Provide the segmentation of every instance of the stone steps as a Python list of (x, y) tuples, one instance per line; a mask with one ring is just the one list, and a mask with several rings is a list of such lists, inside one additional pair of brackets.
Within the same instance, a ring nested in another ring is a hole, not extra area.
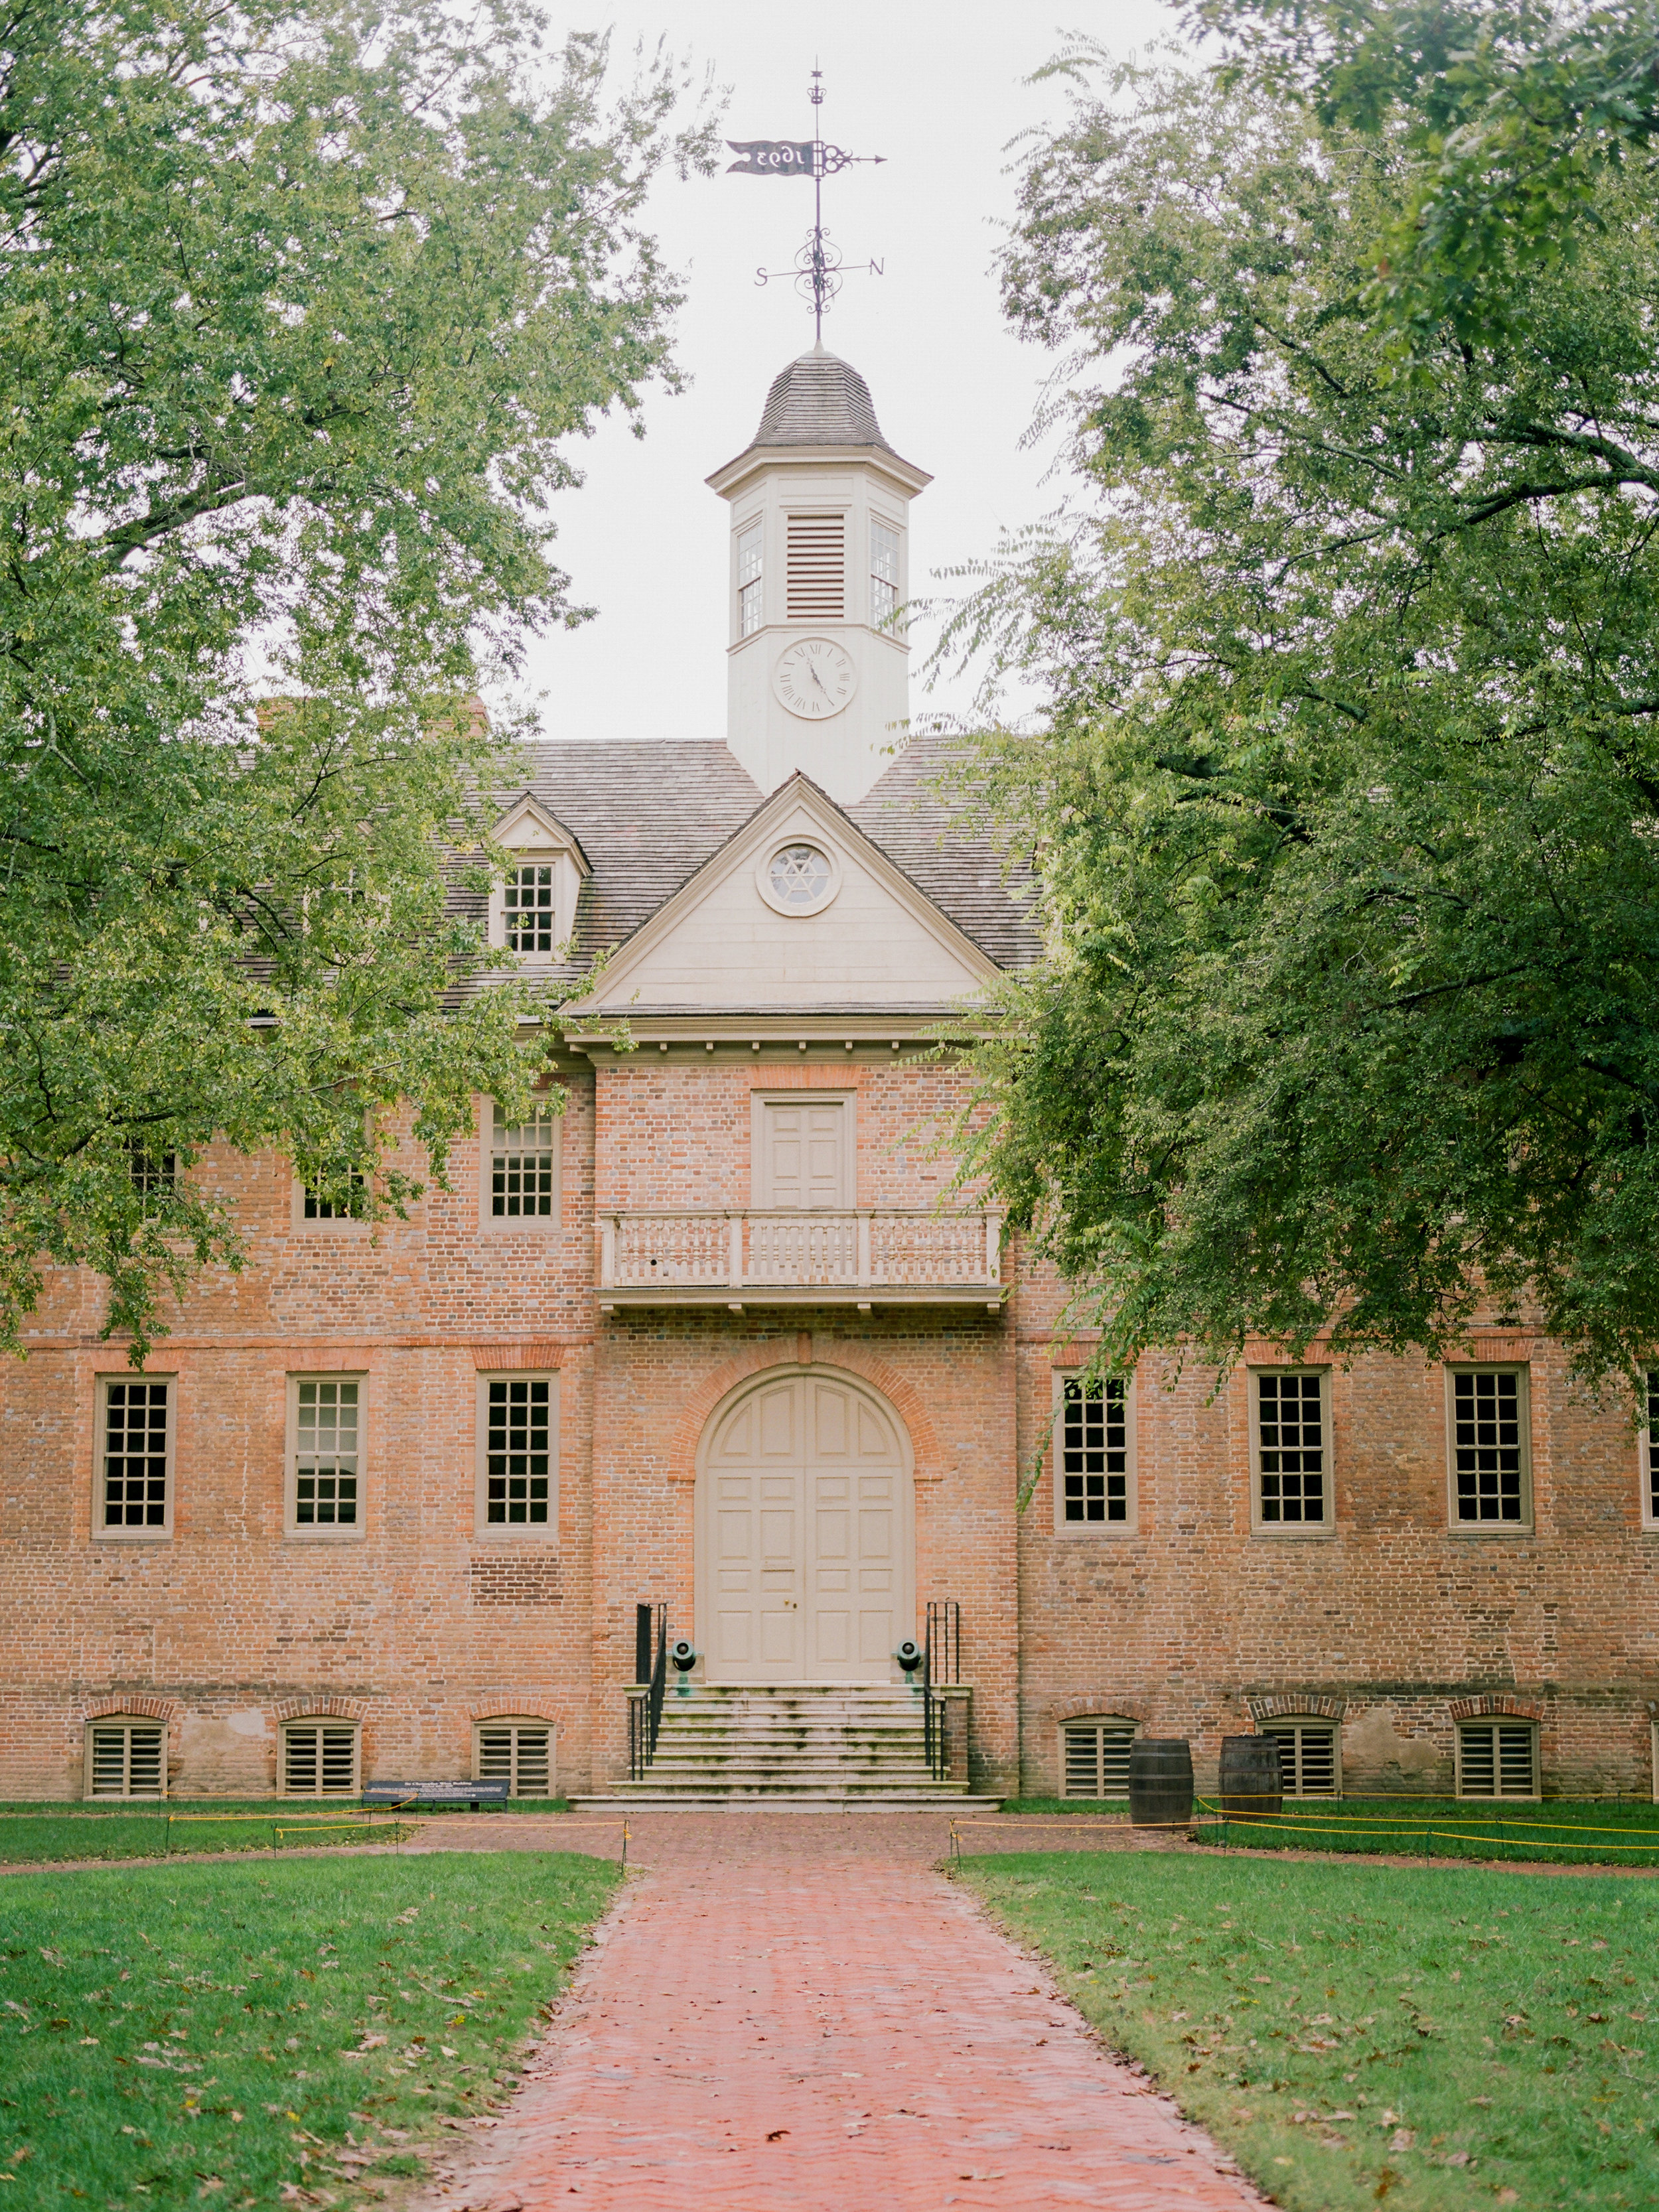
[(908, 1688), (835, 1685), (787, 1685), (764, 1688), (695, 1685), (688, 1691), (671, 1690), (665, 1702), (656, 1752), (645, 1777), (617, 1784), (607, 1799), (582, 1802), (652, 1806), (788, 1803), (805, 1805), (950, 1805), (967, 1798), (966, 1781), (936, 1780), (927, 1772), (922, 1697)]

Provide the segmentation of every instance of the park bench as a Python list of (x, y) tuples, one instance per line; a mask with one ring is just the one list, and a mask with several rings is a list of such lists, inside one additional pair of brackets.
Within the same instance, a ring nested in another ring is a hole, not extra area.
[(366, 1786), (360, 1800), (364, 1808), (411, 1805), (422, 1808), (465, 1805), (475, 1812), (483, 1808), (505, 1808), (510, 1796), (510, 1782), (505, 1778), (467, 1781), (380, 1782)]

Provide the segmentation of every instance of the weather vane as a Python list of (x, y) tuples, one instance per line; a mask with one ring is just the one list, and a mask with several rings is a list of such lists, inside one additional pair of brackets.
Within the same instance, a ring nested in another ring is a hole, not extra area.
[[(844, 274), (866, 272), (883, 275), (883, 264), (872, 258), (864, 264), (846, 264), (822, 222), (822, 186), (824, 179), (859, 162), (883, 163), (886, 156), (857, 157), (823, 140), (820, 118), (815, 112), (815, 134), (812, 141), (726, 141), (731, 150), (743, 157), (730, 165), (727, 172), (768, 177), (811, 176), (815, 188), (815, 221), (792, 269), (780, 271), (757, 270), (756, 283), (760, 285), (787, 277), (793, 279), (800, 295), (812, 303), (817, 343), (822, 343), (822, 321), (828, 305), (839, 292)], [(816, 112), (823, 104), (822, 71), (814, 67), (810, 98)]]

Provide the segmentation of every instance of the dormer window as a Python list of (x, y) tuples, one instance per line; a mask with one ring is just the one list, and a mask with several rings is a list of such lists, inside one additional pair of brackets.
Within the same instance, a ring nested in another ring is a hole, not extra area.
[(756, 520), (738, 533), (737, 540), (737, 585), (739, 639), (746, 638), (758, 631), (763, 623), (763, 521)]
[(555, 950), (557, 918), (554, 884), (555, 869), (550, 863), (522, 864), (508, 871), (503, 897), (504, 931), (507, 947), (522, 954), (550, 954)]
[(495, 830), (496, 842), (507, 850), (507, 862), (501, 884), (491, 894), (489, 921), (489, 943), (529, 962), (544, 963), (565, 958), (575, 929), (581, 882), (590, 871), (574, 836), (527, 793)]

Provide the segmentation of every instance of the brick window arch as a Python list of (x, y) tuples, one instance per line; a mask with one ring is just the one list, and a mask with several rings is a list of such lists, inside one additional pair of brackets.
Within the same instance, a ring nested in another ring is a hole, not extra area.
[(97, 1716), (86, 1723), (83, 1793), (87, 1798), (161, 1799), (167, 1795), (167, 1721), (150, 1715), (117, 1711)]
[(556, 1795), (555, 1729), (543, 1716), (491, 1715), (474, 1722), (473, 1778), (480, 1780), (507, 1780), (513, 1797), (546, 1798)]
[(1130, 1749), (1140, 1723), (1123, 1714), (1091, 1714), (1066, 1719), (1060, 1727), (1060, 1793), (1064, 1797), (1127, 1802)]

